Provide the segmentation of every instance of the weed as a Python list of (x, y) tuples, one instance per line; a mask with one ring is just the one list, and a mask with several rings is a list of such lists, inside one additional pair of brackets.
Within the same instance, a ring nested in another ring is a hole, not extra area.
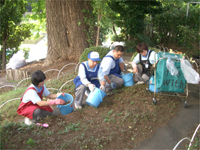
[(35, 140), (34, 140), (30, 138), (26, 143), (31, 146), (36, 146), (37, 145)]

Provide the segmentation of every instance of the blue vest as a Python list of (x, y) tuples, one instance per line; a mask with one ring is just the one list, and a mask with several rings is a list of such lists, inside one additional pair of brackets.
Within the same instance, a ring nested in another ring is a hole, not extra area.
[(108, 55), (104, 57), (109, 57), (113, 59), (115, 62), (115, 67), (114, 68), (110, 70), (109, 74), (111, 74), (116, 75), (116, 76), (121, 78), (120, 74), (121, 72), (121, 70), (119, 64), (119, 59), (114, 59), (111, 55)]
[[(87, 80), (93, 84), (95, 84), (95, 85), (98, 89), (100, 86), (99, 80), (97, 79), (98, 75), (99, 65), (95, 66), (97, 67), (95, 72), (88, 71), (87, 68), (83, 62), (82, 65), (83, 65), (85, 69), (86, 75)], [(79, 76), (78, 75), (75, 79), (74, 77), (74, 81), (73, 81), (77, 89), (77, 87), (84, 84), (82, 83)]]

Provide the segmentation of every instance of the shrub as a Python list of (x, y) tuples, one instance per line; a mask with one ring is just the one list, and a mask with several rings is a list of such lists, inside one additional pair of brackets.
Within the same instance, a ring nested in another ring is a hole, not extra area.
[(118, 41), (121, 42), (119, 41), (124, 41), (124, 37), (121, 35), (112, 35), (111, 37), (111, 41)]
[(125, 41), (125, 45), (124, 48), (126, 52), (136, 51), (133, 49), (135, 49), (136, 45), (137, 44), (133, 41)]
[(93, 47), (86, 48), (82, 54), (81, 55), (79, 59), (79, 61), (80, 63), (84, 61), (87, 61), (88, 59), (88, 53), (94, 51), (98, 52), (99, 54), (101, 59), (111, 50), (109, 48), (103, 47), (97, 46), (99, 47), (91, 46)]

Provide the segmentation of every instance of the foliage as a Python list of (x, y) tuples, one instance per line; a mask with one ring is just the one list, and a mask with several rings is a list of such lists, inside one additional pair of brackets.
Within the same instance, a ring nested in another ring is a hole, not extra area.
[(109, 48), (103, 47), (98, 46), (98, 47), (93, 46), (93, 47), (86, 48), (82, 54), (81, 55), (79, 59), (79, 61), (80, 63), (88, 60), (88, 53), (94, 51), (98, 52), (100, 56), (101, 60), (110, 50)]
[(46, 32), (46, 0), (37, 0), (39, 1), (33, 0), (27, 0), (30, 4), (32, 8), (31, 13), (32, 14), (28, 14), (25, 16), (25, 20), (31, 22), (33, 22), (34, 26), (34, 29), (33, 27), (32, 32), (36, 32), (35, 37), (36, 38), (38, 38), (40, 36), (39, 32), (47, 33)]
[[(90, 10), (83, 9), (82, 12), (85, 13), (84, 18), (84, 23), (89, 26), (89, 30), (87, 31), (86, 30), (83, 32), (87, 32), (87, 38), (88, 37), (87, 41), (91, 47), (92, 46), (94, 45), (93, 37), (94, 35), (94, 29), (95, 31), (94, 27), (95, 23), (94, 17), (95, 19), (95, 15), (94, 14), (90, 12)], [(80, 22), (79, 24), (81, 25)]]
[(150, 46), (155, 46), (155, 44), (151, 41), (149, 37), (147, 37), (142, 34), (136, 34), (137, 38), (136, 42), (139, 43), (143, 42), (149, 45)]
[(125, 45), (124, 48), (126, 52), (128, 52), (132, 50), (133, 52), (136, 46), (136, 43), (133, 41), (125, 41)]
[(171, 2), (166, 3), (163, 1), (164, 9), (163, 13), (155, 15), (155, 16), (152, 21), (154, 26), (154, 41), (158, 43), (162, 43), (167, 44), (165, 43), (175, 44), (178, 46), (183, 46), (191, 49), (192, 48), (198, 49), (198, 46), (197, 46), (199, 39), (199, 10), (200, 6), (198, 5), (194, 5), (190, 4), (189, 14), (187, 18), (186, 17), (187, 7), (186, 3), (182, 0), (179, 0), (179, 3), (169, 3)]
[(14, 50), (18, 48), (22, 42), (23, 41), (27, 38), (28, 38), (32, 35), (31, 30), (34, 26), (35, 25), (27, 23), (25, 24), (21, 24), (15, 27), (12, 27), (11, 30), (12, 30), (9, 36), (7, 43), (7, 48), (11, 50)]
[(111, 37), (111, 41), (120, 41), (118, 42), (123, 41), (124, 41), (124, 37), (123, 37), (119, 35), (112, 35)]
[(27, 4), (28, 3), (24, 0), (13, 1), (11, 0), (3, 0), (1, 1), (0, 12), (0, 18), (1, 22), (0, 33), (0, 44), (1, 42), (3, 46), (2, 53), (2, 69), (5, 69), (6, 59), (6, 48), (18, 50), (17, 49), (21, 42), (22, 41), (26, 38), (31, 36), (31, 34), (30, 30), (32, 27), (32, 25), (28, 24), (20, 24), (21, 20), (22, 22), (22, 17), (26, 10), (25, 8)]
[(142, 33), (143, 29), (144, 31), (145, 26), (144, 22), (145, 14), (150, 14), (155, 15), (156, 13), (160, 13), (161, 9), (160, 10), (161, 4), (161, 3), (155, 0), (147, 1), (142, 1), (134, 0), (132, 1), (128, 0), (125, 0), (121, 1), (110, 1), (109, 4), (110, 8), (116, 13), (116, 19), (115, 24), (122, 29), (121, 32), (122, 33), (126, 35), (126, 37), (131, 36), (129, 37), (134, 37), (136, 33)]
[(114, 25), (114, 20), (113, 16), (115, 16), (115, 12), (110, 8), (108, 4), (109, 0), (103, 0), (105, 1), (99, 0), (92, 0), (91, 3), (91, 5), (93, 9), (93, 13), (96, 17), (94, 18), (97, 18), (97, 15), (99, 19), (96, 20), (96, 24), (95, 25), (100, 27), (100, 40), (102, 43), (105, 39), (106, 41), (106, 34), (107, 34), (111, 33), (112, 29), (112, 28)]

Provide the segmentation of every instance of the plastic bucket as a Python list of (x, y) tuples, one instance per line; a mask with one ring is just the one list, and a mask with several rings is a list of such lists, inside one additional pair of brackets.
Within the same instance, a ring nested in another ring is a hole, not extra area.
[(89, 94), (87, 100), (86, 98), (86, 103), (89, 104), (89, 105), (97, 108), (102, 101), (103, 103), (103, 99), (106, 95), (107, 94), (98, 88), (95, 88), (95, 90)]
[[(152, 76), (149, 81), (149, 89), (152, 93), (153, 92), (155, 91), (154, 79), (154, 76)], [(156, 91), (157, 94), (159, 91), (157, 88)]]
[(124, 81), (124, 85), (125, 87), (128, 86), (133, 86), (134, 85), (133, 74), (134, 73), (127, 73), (129, 74), (122, 75), (122, 77)]
[(65, 115), (71, 113), (73, 110), (73, 96), (69, 94), (65, 94), (67, 93), (63, 94), (66, 96), (61, 95), (56, 98), (58, 99), (62, 99), (66, 102), (70, 101), (71, 102), (65, 105), (59, 105), (58, 103), (57, 108), (61, 109), (60, 110), (61, 114)]
[[(151, 84), (149, 84), (149, 90), (152, 92), (154, 92), (155, 88), (155, 85)], [(158, 91), (160, 90), (156, 89), (156, 93), (160, 92)]]

